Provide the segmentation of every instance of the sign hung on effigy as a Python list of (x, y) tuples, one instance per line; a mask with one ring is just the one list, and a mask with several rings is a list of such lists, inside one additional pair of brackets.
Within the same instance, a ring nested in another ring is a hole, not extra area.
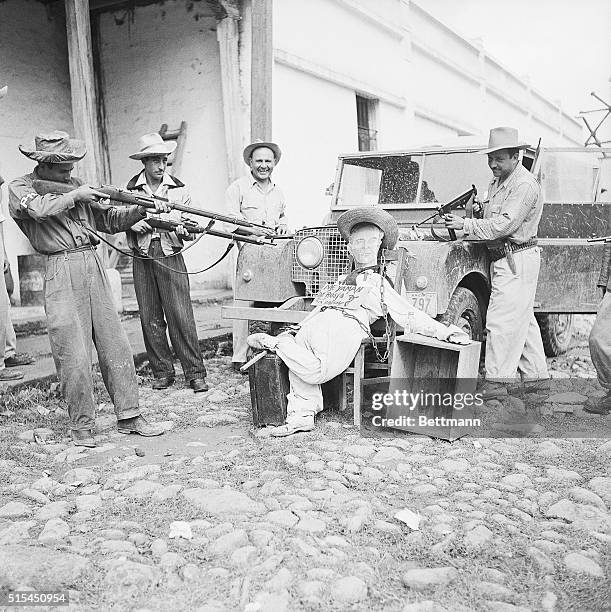
[(315, 297), (313, 301), (313, 305), (318, 307), (355, 309), (360, 306), (363, 298), (370, 288), (365, 286), (350, 285), (341, 283), (335, 284), (328, 284), (323, 287)]

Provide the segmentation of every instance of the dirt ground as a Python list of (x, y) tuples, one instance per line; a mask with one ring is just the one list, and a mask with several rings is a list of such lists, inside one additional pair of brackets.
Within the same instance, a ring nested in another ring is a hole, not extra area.
[[(101, 390), (95, 450), (82, 450), (69, 445), (64, 403), (48, 389), (22, 391), (3, 398), (0, 437), (0, 591), (43, 589), (68, 591), (72, 610), (194, 610), (202, 612), (322, 610), (430, 611), (609, 610), (610, 586), (611, 496), (609, 418), (583, 413), (584, 400), (601, 394), (588, 356), (586, 320), (567, 355), (549, 361), (559, 399), (511, 397), (484, 406), (481, 415), (496, 422), (511, 412), (517, 421), (544, 423), (525, 437), (465, 437), (452, 443), (416, 435), (354, 429), (349, 413), (323, 412), (314, 432), (277, 440), (252, 429), (247, 380), (231, 371), (227, 356), (214, 356), (207, 361), (211, 391), (196, 395), (179, 383), (165, 391), (152, 391), (147, 370), (142, 370), (141, 401), (144, 415), (167, 428), (162, 438), (145, 439), (117, 434), (112, 407)], [(395, 516), (405, 509), (405, 522)]]

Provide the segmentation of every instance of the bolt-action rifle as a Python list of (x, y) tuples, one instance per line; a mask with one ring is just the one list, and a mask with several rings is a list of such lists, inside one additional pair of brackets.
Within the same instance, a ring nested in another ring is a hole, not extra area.
[[(205, 233), (215, 236), (243, 242), (272, 245), (274, 240), (279, 239), (291, 238), (293, 236), (278, 235), (271, 227), (247, 221), (243, 219), (206, 210), (171, 202), (166, 198), (154, 195), (150, 196), (136, 193), (108, 185), (94, 188), (99, 192), (103, 193), (110, 199), (121, 204), (134, 205), (155, 209), (155, 200), (166, 203), (172, 209), (209, 219), (208, 227), (202, 227), (191, 221), (190, 226), (196, 229), (191, 233)], [(56, 194), (65, 194), (77, 188), (75, 184), (35, 179), (32, 186), (39, 195)], [(230, 232), (212, 229), (215, 222), (227, 223), (238, 226), (235, 230)], [(151, 219), (147, 218), (146, 222), (150, 224)]]
[(144, 219), (151, 227), (167, 231), (174, 231), (181, 224), (187, 232), (191, 234), (206, 234), (223, 238), (228, 238), (240, 242), (246, 242), (251, 244), (276, 246), (272, 237), (257, 236), (246, 233), (241, 233), (241, 227), (232, 232), (228, 232), (216, 230), (207, 227), (203, 227), (194, 222), (188, 220), (184, 220), (180, 222), (159, 219), (152, 217)]

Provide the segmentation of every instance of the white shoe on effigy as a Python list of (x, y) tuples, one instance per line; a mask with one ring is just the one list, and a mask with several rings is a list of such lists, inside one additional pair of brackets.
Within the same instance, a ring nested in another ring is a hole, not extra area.
[(273, 437), (286, 437), (294, 434), (300, 432), (309, 432), (314, 430), (314, 424), (292, 425), (286, 424), (281, 426), (275, 427), (272, 431), (270, 435)]
[(247, 338), (247, 342), (250, 347), (257, 349), (270, 350), (274, 350), (277, 345), (277, 339), (269, 334), (263, 333), (256, 333), (248, 336)]

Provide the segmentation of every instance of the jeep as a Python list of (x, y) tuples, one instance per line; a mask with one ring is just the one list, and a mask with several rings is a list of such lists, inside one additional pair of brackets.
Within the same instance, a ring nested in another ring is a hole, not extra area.
[[(380, 206), (394, 216), (400, 227), (399, 247), (407, 249), (401, 291), (415, 306), (441, 321), (457, 324), (474, 339), (485, 340), (485, 318), (490, 292), (490, 260), (483, 242), (462, 237), (452, 240), (438, 216), (413, 228), (435, 213), (439, 206), (451, 201), (474, 185), (482, 200), (492, 178), (482, 146), (443, 148), (437, 146), (404, 151), (348, 153), (339, 157), (327, 225), (297, 230), (292, 240), (279, 242), (274, 248), (245, 244), (238, 257), (235, 291), (235, 299), (253, 301), (254, 307), (223, 307), (223, 317), (282, 323), (297, 323), (304, 318), (316, 293), (347, 270), (350, 262), (345, 242), (339, 234), (335, 222), (341, 213), (353, 207)], [(522, 157), (522, 164), (537, 176), (541, 184), (544, 206), (538, 234), (542, 260), (535, 303), (535, 313), (541, 329), (546, 355), (555, 356), (567, 350), (572, 335), (573, 315), (595, 313), (600, 297), (596, 287), (602, 253), (602, 243), (588, 243), (586, 239), (608, 235), (611, 198), (611, 148), (527, 148)]]

